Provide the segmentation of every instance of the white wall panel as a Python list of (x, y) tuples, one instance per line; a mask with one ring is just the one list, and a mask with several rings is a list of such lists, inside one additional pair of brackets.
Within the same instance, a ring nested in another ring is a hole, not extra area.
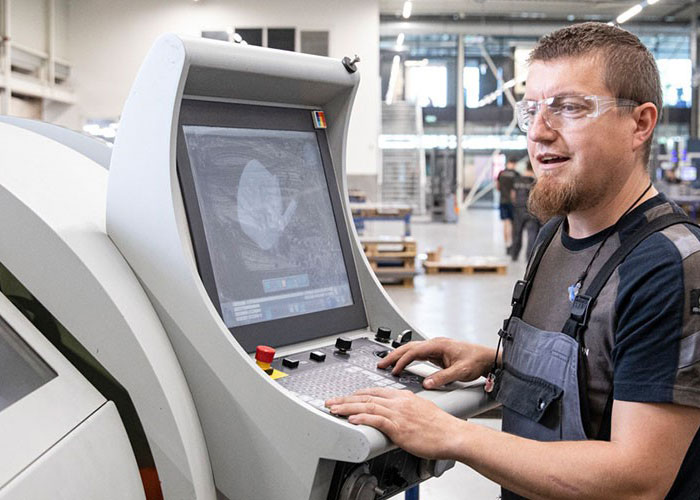
[(69, 32), (69, 11), (68, 0), (55, 0), (55, 56), (60, 59), (70, 61), (68, 44)]
[[(348, 147), (348, 172), (352, 174), (376, 174), (379, 155), (377, 143), (380, 126), (379, 31), (379, 0), (267, 0), (263, 2), (214, 0), (168, 0), (124, 0), (117, 2), (109, 0), (70, 0), (70, 24), (69, 51), (74, 68), (72, 82), (78, 97), (76, 122), (91, 118), (118, 117), (140, 64), (153, 41), (165, 31), (198, 37), (202, 30), (220, 30), (229, 27), (289, 26), (301, 30), (326, 30), (330, 31), (329, 56), (339, 58), (357, 53), (362, 59), (360, 66), (362, 77), (350, 127)], [(80, 127), (83, 123), (74, 123), (73, 127)]]
[(10, 13), (11, 33), (13, 42), (32, 49), (44, 52), (48, 50), (47, 28), (48, 16), (47, 4), (46, 0), (12, 0)]

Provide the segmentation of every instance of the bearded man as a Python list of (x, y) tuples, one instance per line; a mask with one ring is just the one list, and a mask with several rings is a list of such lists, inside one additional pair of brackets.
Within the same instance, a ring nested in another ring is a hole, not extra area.
[(348, 416), (351, 423), (375, 426), (401, 447), (421, 457), (459, 460), (503, 486), (503, 498), (698, 498), (700, 483), (700, 230), (686, 219), (679, 208), (652, 187), (646, 167), (653, 133), (662, 106), (659, 73), (651, 54), (632, 33), (601, 23), (584, 23), (561, 29), (543, 38), (531, 54), (525, 97), (517, 107), (520, 128), (527, 134), (529, 155), (538, 179), (529, 201), (530, 211), (549, 222), (543, 227), (524, 279), (515, 284), (512, 313), (500, 331), (497, 349), (442, 338), (406, 344), (389, 354), (377, 366), (400, 372), (410, 361), (428, 359), (444, 368), (423, 381), (429, 390), (453, 381), (488, 376), (485, 390), (503, 405), (503, 433), (452, 417), (429, 402), (409, 392), (376, 387), (326, 402), (333, 414)]

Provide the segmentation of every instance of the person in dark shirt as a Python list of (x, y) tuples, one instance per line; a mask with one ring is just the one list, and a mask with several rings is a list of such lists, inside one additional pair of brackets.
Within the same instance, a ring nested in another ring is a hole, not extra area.
[(506, 248), (506, 253), (509, 253), (512, 245), (512, 234), (513, 228), (512, 224), (514, 215), (513, 210), (513, 205), (511, 199), (511, 194), (513, 187), (513, 182), (519, 175), (515, 168), (517, 161), (515, 158), (509, 157), (506, 162), (506, 168), (497, 175), (496, 186), (500, 194), (500, 203), (499, 208), (500, 214), (500, 218), (503, 222), (504, 241)]
[(522, 247), (523, 233), (527, 233), (527, 246), (526, 255), (528, 260), (530, 259), (538, 232), (541, 226), (540, 222), (529, 210), (527, 205), (530, 192), (535, 182), (535, 175), (530, 162), (528, 161), (524, 174), (517, 177), (514, 181), (511, 193), (511, 197), (513, 208), (513, 242), (511, 248), (511, 257), (513, 261), (517, 261)]
[(409, 343), (391, 352), (376, 365), (398, 374), (413, 360), (431, 360), (443, 368), (423, 380), (425, 389), (437, 389), (449, 382), (487, 376), (485, 391), (503, 406), (502, 432), (454, 417), (413, 392), (376, 387), (325, 402), (333, 415), (348, 416), (349, 423), (375, 426), (403, 450), (428, 459), (456, 459), (503, 486), (503, 500), (522, 498), (636, 498), (699, 499), (700, 491), (700, 231), (675, 204), (654, 189), (647, 170), (653, 134), (662, 105), (662, 88), (654, 57), (633, 33), (604, 23), (589, 22), (567, 26), (542, 38), (531, 52), (525, 96), (516, 106), (519, 127), (527, 134), (528, 152), (538, 179), (528, 199), (530, 208), (544, 224), (524, 279), (517, 282), (512, 299), (513, 311), (499, 332), (497, 349), (444, 338)]

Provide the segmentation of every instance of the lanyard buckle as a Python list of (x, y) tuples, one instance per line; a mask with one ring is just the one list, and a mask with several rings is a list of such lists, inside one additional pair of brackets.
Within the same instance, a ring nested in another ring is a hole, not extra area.
[(583, 326), (587, 325), (588, 320), (589, 316), (589, 309), (592, 299), (590, 296), (578, 294), (575, 298), (572, 305), (570, 315), (571, 318), (576, 321), (579, 325)]
[(530, 281), (522, 280), (518, 280), (515, 285), (512, 296), (512, 300), (511, 305), (522, 304)]

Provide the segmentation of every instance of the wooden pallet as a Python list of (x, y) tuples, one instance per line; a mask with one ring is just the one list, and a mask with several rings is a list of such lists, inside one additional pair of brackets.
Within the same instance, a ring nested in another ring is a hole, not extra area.
[(488, 273), (506, 274), (507, 268), (506, 262), (502, 259), (491, 257), (474, 257), (452, 256), (436, 262), (424, 262), (423, 264), (428, 274), (436, 274), (442, 272), (450, 272), (467, 274)]
[(410, 287), (414, 287), (414, 281), (413, 276), (409, 278), (393, 279), (383, 279), (379, 281), (383, 284), (381, 285), (397, 286)]
[(354, 217), (359, 217), (370, 218), (375, 217), (388, 218), (390, 217), (403, 218), (412, 214), (412, 207), (408, 205), (373, 204), (367, 203), (350, 203), (351, 212)]
[(370, 259), (376, 259), (415, 258), (417, 254), (417, 247), (415, 239), (408, 237), (382, 237), (378, 238), (359, 238), (366, 256)]

